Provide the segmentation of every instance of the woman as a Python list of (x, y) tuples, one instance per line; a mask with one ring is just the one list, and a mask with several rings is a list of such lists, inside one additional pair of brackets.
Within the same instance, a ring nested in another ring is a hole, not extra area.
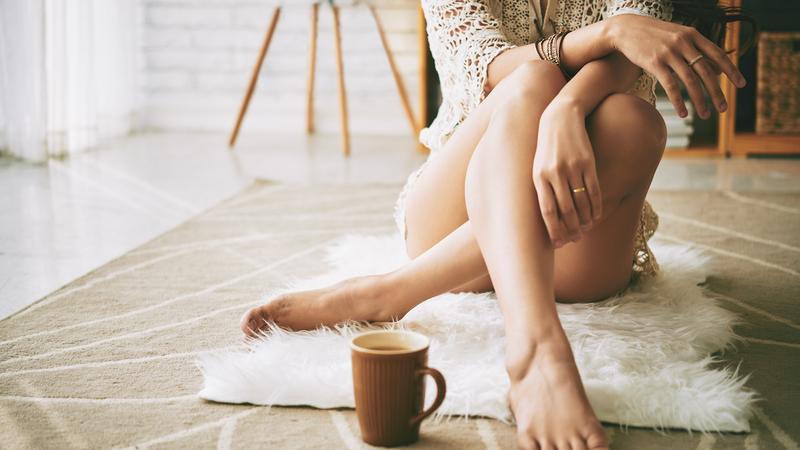
[(717, 7), (716, 1), (512, 0), (423, 0), (430, 46), (442, 84), (443, 103), (433, 124), (422, 131), (419, 139), (432, 150), (427, 160), (410, 176), (398, 199), (395, 215), (410, 261), (396, 271), (345, 280), (323, 289), (281, 295), (243, 315), (241, 327), (246, 334), (254, 335), (268, 320), (288, 329), (310, 329), (347, 320), (385, 321), (400, 318), (418, 303), (445, 292), (495, 291), (505, 318), (507, 339), (506, 366), (510, 378), (509, 403), (516, 419), (519, 446), (526, 449), (593, 449), (609, 447), (603, 431), (587, 399), (568, 342), (557, 316), (555, 302), (593, 302), (618, 293), (639, 277), (656, 274), (658, 266), (646, 243), (658, 222), (645, 197), (666, 143), (665, 124), (654, 106), (654, 77), (662, 83), (680, 117), (687, 115), (677, 80), (681, 80), (702, 119), (710, 116), (707, 98), (720, 113), (727, 107), (717, 79), (721, 72), (741, 88), (745, 80), (718, 45), (724, 22), (745, 19)]

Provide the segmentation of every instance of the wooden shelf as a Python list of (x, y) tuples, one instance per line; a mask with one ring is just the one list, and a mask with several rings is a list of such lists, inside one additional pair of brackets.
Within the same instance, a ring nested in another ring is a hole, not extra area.
[[(719, 158), (757, 154), (800, 155), (800, 135), (763, 135), (750, 132), (736, 132), (735, 127), (736, 105), (736, 87), (723, 75), (720, 79), (722, 91), (728, 101), (728, 111), (719, 115), (717, 141), (715, 145), (701, 145), (678, 149), (666, 148), (664, 158)], [(425, 20), (421, 7), (418, 7), (418, 38), (420, 58), (420, 130), (427, 121), (427, 82), (426, 78), (427, 68), (427, 37), (425, 29)], [(740, 47), (739, 31), (740, 27), (738, 22), (727, 23), (724, 47), (728, 50), (732, 50), (730, 57), (737, 65)], [(725, 6), (741, 7), (741, 0), (723, 0), (719, 3)], [(422, 144), (418, 144), (418, 150), (423, 153), (429, 151)]]
[(761, 135), (754, 133), (746, 133), (736, 132), (732, 143), (731, 154), (751, 154), (758, 153), (781, 154), (800, 154), (800, 135)]
[[(771, 135), (757, 134), (750, 132), (737, 132), (735, 128), (736, 102), (736, 88), (724, 75), (721, 79), (722, 91), (728, 101), (729, 107), (727, 111), (720, 115), (718, 130), (718, 150), (721, 154), (743, 156), (754, 154), (800, 154), (800, 135)], [(740, 47), (739, 31), (740, 27), (738, 22), (727, 23), (725, 42), (725, 48), (733, 50), (731, 58), (737, 65)], [(741, 7), (741, 0), (722, 0), (721, 4), (728, 6)]]
[(726, 155), (720, 152), (718, 148), (714, 146), (693, 146), (695, 147), (681, 148), (667, 148), (664, 152), (663, 159), (669, 159), (696, 158), (724, 158)]

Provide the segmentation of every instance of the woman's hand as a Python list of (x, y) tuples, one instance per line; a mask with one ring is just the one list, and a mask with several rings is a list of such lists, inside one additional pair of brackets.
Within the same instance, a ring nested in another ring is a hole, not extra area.
[[(743, 76), (723, 50), (691, 27), (635, 14), (621, 14), (608, 19), (608, 38), (613, 49), (621, 52), (634, 64), (655, 76), (664, 88), (677, 113), (682, 117), (688, 115), (675, 74), (685, 86), (700, 117), (708, 118), (710, 114), (702, 87), (704, 86), (714, 105), (719, 112), (727, 111), (727, 103), (719, 85), (718, 76), (723, 72), (739, 89), (746, 84)], [(691, 67), (688, 63), (697, 60)]]
[(536, 155), (534, 159), (532, 174), (542, 215), (552, 243), (557, 248), (571, 241), (578, 241), (582, 231), (589, 230), (602, 214), (602, 197), (598, 180), (594, 154), (585, 125), (586, 111), (574, 102), (557, 97), (548, 106), (543, 113), (540, 120)]

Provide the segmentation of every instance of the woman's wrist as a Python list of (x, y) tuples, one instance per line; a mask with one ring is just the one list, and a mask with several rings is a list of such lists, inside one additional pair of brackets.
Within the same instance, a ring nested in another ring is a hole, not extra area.
[(585, 117), (591, 112), (591, 108), (584, 99), (566, 92), (563, 92), (559, 94), (549, 103), (544, 112), (547, 116), (579, 115)]
[(609, 55), (585, 65), (560, 91), (544, 111), (546, 115), (556, 114), (562, 116), (579, 114), (586, 118), (608, 95), (619, 92), (625, 92), (632, 88), (642, 72), (640, 68), (629, 61), (623, 54), (615, 51)]
[(603, 58), (615, 50), (615, 40), (618, 26), (617, 21), (610, 19), (602, 20), (569, 32), (565, 37), (562, 47), (561, 61), (567, 71), (574, 74), (591, 61)]

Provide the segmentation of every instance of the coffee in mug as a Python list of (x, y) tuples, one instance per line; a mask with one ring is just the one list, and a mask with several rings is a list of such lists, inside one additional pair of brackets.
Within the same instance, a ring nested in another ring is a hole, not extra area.
[[(438, 370), (427, 367), (427, 354), (430, 339), (419, 333), (401, 330), (378, 330), (361, 333), (350, 340), (355, 403), (362, 439), (368, 444), (387, 447), (410, 444), (418, 440), (420, 423), (440, 406), (445, 397), (446, 387), (444, 378)], [(425, 387), (425, 375), (430, 375), (436, 381), (437, 395), (432, 405), (424, 411)]]

